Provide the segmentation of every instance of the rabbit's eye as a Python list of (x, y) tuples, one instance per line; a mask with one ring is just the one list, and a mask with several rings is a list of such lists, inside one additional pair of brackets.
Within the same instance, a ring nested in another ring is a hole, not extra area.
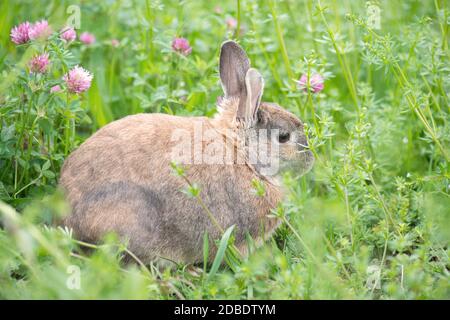
[(290, 138), (290, 133), (286, 132), (283, 132), (279, 134), (278, 139), (280, 143), (286, 143)]

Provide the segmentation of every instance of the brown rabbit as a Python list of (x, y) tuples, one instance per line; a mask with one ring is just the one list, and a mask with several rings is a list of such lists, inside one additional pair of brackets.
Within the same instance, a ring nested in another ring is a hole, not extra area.
[[(163, 114), (141, 114), (129, 116), (113, 122), (102, 128), (70, 155), (63, 166), (60, 182), (73, 211), (64, 219), (63, 224), (73, 229), (74, 236), (81, 240), (93, 242), (99, 241), (107, 232), (114, 232), (128, 241), (129, 249), (146, 263), (163, 257), (177, 262), (192, 263), (203, 261), (202, 245), (205, 232), (214, 240), (222, 236), (197, 200), (188, 196), (182, 191), (187, 183), (179, 176), (174, 175), (170, 165), (172, 161), (183, 165), (187, 179), (199, 186), (201, 199), (223, 229), (236, 225), (235, 239), (237, 247), (245, 251), (245, 238), (247, 233), (260, 241), (268, 237), (278, 225), (278, 220), (267, 217), (271, 210), (277, 206), (282, 199), (282, 188), (276, 183), (277, 169), (290, 168), (300, 175), (310, 170), (314, 161), (313, 155), (308, 149), (302, 123), (297, 117), (275, 104), (261, 102), (264, 83), (260, 74), (250, 66), (249, 60), (242, 48), (234, 41), (227, 41), (222, 46), (220, 56), (220, 76), (225, 95), (219, 104), (217, 116), (212, 119), (204, 117), (182, 117)], [(266, 194), (257, 196), (252, 184), (255, 179), (264, 185)], [(271, 151), (264, 161), (260, 159), (261, 149)], [(255, 140), (257, 147), (251, 145)]]

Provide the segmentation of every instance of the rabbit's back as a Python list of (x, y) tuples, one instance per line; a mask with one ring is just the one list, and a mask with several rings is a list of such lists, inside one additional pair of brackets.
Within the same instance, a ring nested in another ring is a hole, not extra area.
[[(98, 241), (106, 232), (114, 232), (128, 240), (130, 249), (142, 259), (148, 261), (159, 255), (177, 261), (193, 262), (200, 261), (202, 257), (202, 239), (205, 232), (216, 238), (220, 235), (196, 199), (190, 197), (181, 191), (187, 186), (184, 181), (172, 173), (170, 165), (172, 148), (178, 142), (173, 140), (174, 130), (183, 130), (194, 133), (195, 127), (211, 128), (212, 124), (208, 118), (192, 118), (178, 117), (160, 114), (141, 114), (127, 117), (109, 124), (101, 129), (74, 151), (66, 161), (63, 168), (60, 182), (72, 207), (72, 212), (63, 222), (74, 229), (75, 236), (87, 241)], [(265, 217), (269, 209), (275, 207), (281, 196), (277, 188), (268, 185), (266, 197), (257, 197), (253, 191), (251, 183), (256, 174), (248, 166), (219, 164), (209, 165), (200, 163), (186, 166), (186, 175), (193, 182), (197, 183), (201, 191), (200, 196), (208, 208), (214, 215), (223, 228), (235, 224), (237, 228), (236, 241), (243, 244), (246, 232), (257, 237), (274, 229), (276, 222)]]

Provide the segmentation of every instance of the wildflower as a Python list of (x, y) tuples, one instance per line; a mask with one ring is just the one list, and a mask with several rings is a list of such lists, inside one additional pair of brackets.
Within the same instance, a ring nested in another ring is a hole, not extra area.
[(75, 40), (76, 38), (76, 32), (73, 27), (70, 27), (63, 29), (61, 32), (60, 38), (68, 43), (69, 43)]
[(76, 93), (78, 94), (83, 92), (87, 90), (91, 86), (91, 82), (93, 78), (92, 74), (80, 66), (76, 66), (68, 72), (63, 78), (67, 85), (68, 91), (72, 93)]
[(226, 22), (227, 27), (230, 29), (236, 29), (237, 27), (237, 20), (231, 17), (228, 17), (225, 22)]
[(31, 27), (29, 31), (29, 38), (34, 40), (35, 39), (45, 39), (49, 37), (52, 32), (52, 30), (50, 26), (46, 20), (41, 20), (41, 21), (34, 23)]
[(81, 42), (82, 42), (87, 45), (91, 45), (91, 44), (95, 43), (96, 39), (94, 35), (93, 34), (88, 32), (85, 32), (81, 34), (79, 38)]
[(58, 85), (54, 85), (56, 86), (51, 87), (50, 92), (52, 93), (56, 93), (61, 91), (61, 87)]
[(30, 71), (33, 73), (45, 73), (49, 64), (49, 57), (48, 53), (43, 53), (43, 54), (33, 57), (29, 63)]
[(222, 14), (223, 12), (222, 6), (221, 8), (218, 4), (216, 7), (215, 5), (214, 12), (217, 14)]
[(173, 50), (182, 54), (186, 56), (190, 54), (192, 52), (192, 48), (191, 48), (187, 39), (183, 38), (174, 38), (173, 42), (172, 43), (172, 48)]
[(300, 79), (301, 80), (297, 81), (298, 84), (300, 89), (307, 91), (308, 87), (313, 93), (317, 93), (323, 90), (324, 88), (324, 81), (323, 77), (319, 74), (315, 73), (317, 74), (314, 74), (310, 75), (309, 80), (309, 85), (308, 82), (308, 76), (307, 74), (303, 74)]
[(112, 39), (111, 41), (111, 45), (114, 47), (118, 47), (120, 45), (120, 41), (116, 39)]
[(11, 41), (15, 43), (16, 44), (22, 44), (26, 43), (30, 40), (29, 33), (31, 26), (29, 22), (28, 21), (18, 25), (11, 29), (10, 38), (11, 36)]

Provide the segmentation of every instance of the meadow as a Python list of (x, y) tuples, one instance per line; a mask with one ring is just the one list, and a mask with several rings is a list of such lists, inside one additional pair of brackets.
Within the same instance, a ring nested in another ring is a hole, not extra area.
[[(447, 0), (406, 1), (266, 0), (208, 1), (143, 0), (65, 1), (2, 0), (0, 10), (0, 299), (443, 299), (450, 299), (450, 218), (449, 177), (450, 7)], [(74, 240), (70, 230), (53, 226), (52, 222), (70, 210), (57, 185), (62, 164), (67, 155), (98, 129), (116, 119), (140, 112), (214, 116), (221, 91), (218, 74), (218, 56), (221, 43), (228, 39), (237, 39), (266, 80), (264, 100), (277, 102), (304, 120), (316, 162), (312, 171), (299, 179), (289, 172), (282, 176), (287, 190), (286, 200), (272, 215), (283, 223), (272, 238), (257, 249), (249, 238), (249, 257), (234, 257), (231, 232), (217, 240), (218, 252), (212, 264), (185, 265), (164, 269), (140, 263), (123, 264), (123, 255), (132, 253), (113, 234), (97, 245)], [(299, 86), (300, 77), (318, 77), (323, 87)], [(28, 27), (37, 35), (21, 32)], [(73, 25), (75, 33), (64, 33)], [(42, 20), (47, 20), (53, 32), (49, 30)], [(28, 21), (30, 25), (12, 29)], [(79, 75), (85, 83), (73, 80)]]

